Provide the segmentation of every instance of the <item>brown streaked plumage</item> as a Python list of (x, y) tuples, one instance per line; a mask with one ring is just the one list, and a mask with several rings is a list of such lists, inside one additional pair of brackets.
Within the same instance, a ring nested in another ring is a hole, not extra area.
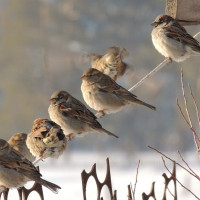
[(178, 20), (171, 17), (172, 16), (164, 15), (159, 15), (151, 25), (154, 27), (151, 34), (153, 44), (158, 51), (160, 53), (167, 58), (169, 58), (177, 62), (181, 62), (193, 55), (200, 55), (200, 43), (194, 38), (189, 34), (188, 34), (186, 30), (179, 22), (183, 21), (182, 20)]
[(33, 126), (31, 131), (28, 135), (27, 140), (27, 145), (33, 155), (39, 158), (39, 160), (44, 159), (50, 157), (54, 158), (58, 158), (63, 152), (65, 149), (67, 145), (67, 139), (64, 134), (63, 131), (59, 125), (52, 121), (47, 119), (39, 118), (40, 119), (36, 119), (33, 123)]
[(65, 91), (55, 91), (52, 95), (50, 101), (51, 103), (48, 110), (50, 118), (55, 122), (60, 125), (64, 132), (66, 136), (73, 138), (78, 136), (82, 136), (86, 133), (91, 132), (95, 132), (107, 134), (114, 137), (118, 138), (119, 137), (103, 128), (99, 122), (97, 120), (96, 116), (88, 109), (87, 109), (85, 105)]
[(32, 162), (36, 159), (36, 157), (32, 155), (30, 151), (27, 146), (26, 142), (27, 138), (27, 134), (25, 133), (18, 133), (14, 135), (8, 140), (8, 142), (12, 148), (13, 147), (16, 151), (18, 151), (27, 159)]
[(109, 47), (106, 54), (104, 55), (102, 55), (92, 54), (87, 57), (89, 57), (91, 61), (92, 67), (93, 68), (97, 69), (105, 74), (106, 74), (116, 81), (118, 79), (122, 76), (123, 76), (125, 72), (128, 67), (128, 64), (123, 61), (123, 59), (130, 55), (129, 54), (128, 52), (125, 48), (113, 46), (111, 47)]
[(84, 99), (89, 106), (94, 109), (103, 114), (113, 113), (118, 111), (126, 105), (131, 104), (143, 105), (153, 110), (157, 110), (156, 109), (155, 107), (140, 100), (133, 94), (118, 84), (108, 76), (104, 74), (96, 69), (92, 68), (88, 68), (84, 73), (82, 77), (82, 82), (81, 89), (83, 96)]
[(58, 193), (58, 189), (62, 189), (60, 187), (56, 185), (41, 178), (42, 175), (39, 172), (36, 168), (29, 160), (24, 157), (17, 151), (12, 148), (5, 140), (1, 139), (0, 140), (0, 184), (1, 188), (5, 189), (6, 188), (17, 188), (23, 186), (26, 182), (30, 181), (34, 181), (40, 184), (41, 184), (54, 192)]

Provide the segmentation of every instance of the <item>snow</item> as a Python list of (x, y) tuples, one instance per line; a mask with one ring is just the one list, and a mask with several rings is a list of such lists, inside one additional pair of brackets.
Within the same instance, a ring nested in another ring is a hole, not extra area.
[[(138, 180), (136, 188), (136, 199), (142, 199), (142, 194), (144, 191), (147, 195), (150, 191), (152, 182), (155, 182), (155, 190), (157, 199), (162, 199), (164, 187), (164, 179), (161, 174), (166, 173), (169, 178), (169, 174), (164, 166), (161, 158), (158, 154), (146, 152), (136, 153), (133, 155), (129, 155), (121, 153), (111, 152), (107, 153), (93, 152), (81, 152), (73, 151), (75, 152), (65, 153), (58, 159), (47, 159), (39, 164), (40, 166), (40, 171), (43, 175), (43, 178), (56, 184), (63, 188), (56, 194), (52, 193), (51, 191), (43, 187), (44, 194), (44, 198), (50, 200), (78, 200), (83, 199), (81, 173), (85, 169), (88, 173), (95, 162), (97, 165), (97, 173), (98, 177), (101, 182), (104, 180), (106, 173), (106, 158), (109, 157), (111, 170), (112, 186), (113, 190), (117, 190), (117, 194), (118, 200), (127, 199), (128, 190), (127, 187), (130, 183), (134, 186), (136, 173), (137, 163), (140, 158), (140, 162)], [(200, 196), (199, 186), (200, 186), (199, 181), (177, 166), (177, 177), (181, 182), (198, 196)], [(183, 155), (185, 159), (196, 173), (199, 174), (199, 161), (195, 153), (191, 152)], [(87, 186), (87, 200), (92, 200), (96, 199), (97, 189), (93, 178), (90, 178)], [(186, 199), (195, 199), (195, 197), (191, 195), (182, 187), (177, 182), (178, 190), (178, 198), (183, 200)], [(110, 199), (108, 191), (106, 187), (104, 187), (102, 192), (103, 200)], [(27, 200), (35, 200), (40, 198), (36, 193), (32, 193)], [(12, 190), (9, 195), (9, 199), (15, 199), (16, 191)], [(172, 163), (166, 160), (166, 163), (169, 169), (172, 170)], [(165, 153), (181, 163), (181, 160), (173, 155)], [(168, 200), (173, 198), (168, 192), (167, 196)], [(170, 189), (173, 193), (173, 185), (171, 182)], [(29, 182), (26, 187), (30, 187), (33, 183)]]

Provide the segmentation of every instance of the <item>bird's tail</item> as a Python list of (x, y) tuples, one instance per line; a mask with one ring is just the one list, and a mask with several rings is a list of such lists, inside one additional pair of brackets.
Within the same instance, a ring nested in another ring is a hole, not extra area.
[(130, 103), (141, 105), (143, 105), (155, 111), (156, 109), (157, 108), (153, 106), (142, 101), (138, 99), (133, 102)]
[(37, 182), (39, 183), (46, 187), (55, 193), (58, 193), (58, 189), (61, 189), (61, 187), (55, 184), (50, 182), (43, 179), (39, 179), (41, 180)]
[(98, 128), (98, 132), (105, 133), (108, 135), (112, 136), (116, 138), (120, 138), (118, 136), (110, 132), (103, 128), (99, 129)]

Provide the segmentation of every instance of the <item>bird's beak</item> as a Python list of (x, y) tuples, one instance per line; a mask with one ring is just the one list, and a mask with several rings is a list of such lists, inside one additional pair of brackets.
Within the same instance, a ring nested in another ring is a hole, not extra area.
[(83, 80), (87, 80), (88, 78), (88, 77), (84, 75), (80, 78)]
[(56, 99), (54, 98), (52, 98), (48, 100), (52, 103), (55, 103), (56, 101)]
[(157, 22), (152, 22), (151, 25), (152, 26), (156, 27), (159, 23)]

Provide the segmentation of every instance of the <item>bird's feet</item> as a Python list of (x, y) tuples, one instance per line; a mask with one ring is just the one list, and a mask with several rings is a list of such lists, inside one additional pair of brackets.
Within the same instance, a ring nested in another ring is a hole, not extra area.
[(101, 117), (105, 116), (106, 112), (105, 114), (105, 110), (100, 110), (95, 114), (97, 118), (103, 118)]
[(70, 141), (75, 138), (75, 135), (73, 133), (69, 133), (71, 134), (66, 135), (66, 137), (68, 140), (69, 141)]

